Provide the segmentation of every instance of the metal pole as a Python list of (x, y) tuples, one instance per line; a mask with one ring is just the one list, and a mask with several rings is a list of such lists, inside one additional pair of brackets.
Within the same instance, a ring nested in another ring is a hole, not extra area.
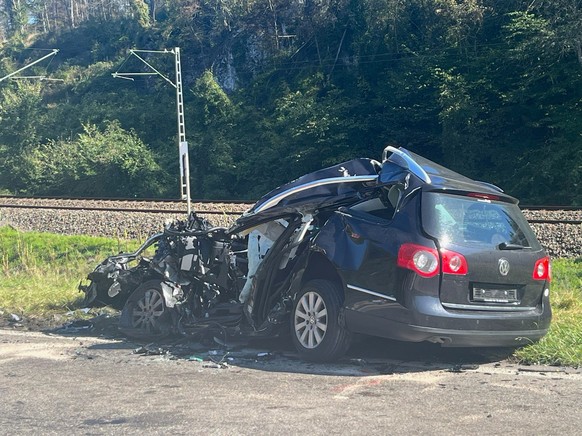
[(189, 157), (188, 148), (188, 144), (186, 140), (185, 129), (184, 110), (182, 86), (182, 81), (180, 55), (180, 51), (179, 47), (174, 47), (175, 61), (176, 83), (177, 114), (178, 128), (178, 143), (180, 162), (180, 172), (181, 198), (187, 200), (187, 211), (189, 215), (191, 211), (190, 184)]
[[(188, 147), (185, 132), (184, 109), (183, 99), (182, 82), (180, 55), (180, 48), (176, 47), (172, 50), (164, 49), (163, 51), (145, 50), (130, 50), (131, 55), (136, 57), (150, 69), (155, 73), (131, 72), (118, 72), (112, 73), (112, 77), (129, 80), (134, 80), (131, 76), (140, 76), (156, 74), (160, 76), (169, 83), (176, 88), (177, 113), (178, 129), (178, 142), (180, 173), (180, 179), (181, 199), (187, 201), (187, 210), (188, 216), (191, 212), (190, 178)], [(136, 53), (157, 53), (162, 54), (173, 53), (175, 56), (175, 71), (176, 83), (174, 84), (170, 79), (166, 77), (143, 58)]]

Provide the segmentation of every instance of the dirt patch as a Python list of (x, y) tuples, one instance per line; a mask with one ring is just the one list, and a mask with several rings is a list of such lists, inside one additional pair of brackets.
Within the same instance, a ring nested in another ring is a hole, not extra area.
[(82, 309), (84, 310), (52, 315), (43, 317), (35, 316), (25, 316), (12, 313), (6, 313), (0, 314), (0, 328), (4, 329), (22, 331), (41, 332), (78, 333), (88, 334), (91, 336), (98, 336), (117, 337), (121, 336), (117, 329), (119, 314), (118, 312), (110, 309)]

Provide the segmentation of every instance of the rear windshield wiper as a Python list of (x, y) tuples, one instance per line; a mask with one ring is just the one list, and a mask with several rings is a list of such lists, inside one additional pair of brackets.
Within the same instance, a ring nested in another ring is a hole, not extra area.
[(532, 248), (531, 247), (525, 246), (518, 244), (502, 242), (498, 245), (498, 249), (503, 250), (520, 250), (528, 248)]

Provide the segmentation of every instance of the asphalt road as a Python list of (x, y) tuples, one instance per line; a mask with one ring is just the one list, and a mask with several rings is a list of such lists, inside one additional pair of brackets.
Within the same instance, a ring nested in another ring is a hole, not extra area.
[(229, 353), (194, 344), (174, 344), (171, 348), (154, 346), (142, 348), (137, 344), (118, 339), (47, 334), (6, 329), (0, 331), (0, 434), (204, 434), (209, 435), (238, 434), (445, 434), (580, 435), (582, 427), (582, 372), (573, 369), (523, 367), (500, 359), (500, 355), (459, 350), (444, 351), (421, 345), (402, 346), (383, 340), (367, 340), (354, 347), (348, 357), (335, 364), (312, 364), (301, 362), (284, 343), (256, 343), (232, 349)]

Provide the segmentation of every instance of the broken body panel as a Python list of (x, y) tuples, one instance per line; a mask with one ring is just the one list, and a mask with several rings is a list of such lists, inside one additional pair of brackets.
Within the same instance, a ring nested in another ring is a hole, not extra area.
[[(185, 222), (174, 222), (161, 233), (152, 237), (135, 253), (109, 257), (89, 275), (90, 285), (80, 287), (87, 295), (87, 303), (112, 305), (122, 309), (121, 328), (132, 335), (164, 335), (172, 332), (186, 334), (214, 326), (234, 334), (273, 335), (288, 329), (301, 356), (314, 360), (333, 360), (347, 351), (351, 331), (410, 341), (430, 341), (452, 346), (517, 346), (545, 335), (550, 321), (549, 294), (549, 261), (521, 215), (516, 200), (490, 184), (473, 181), (406, 150), (387, 147), (381, 163), (370, 159), (357, 159), (308, 174), (265, 195), (230, 228), (214, 228), (193, 214)], [(150, 260), (142, 257), (144, 249), (156, 243), (156, 253)], [(471, 230), (482, 237), (496, 240), (472, 241)]]

